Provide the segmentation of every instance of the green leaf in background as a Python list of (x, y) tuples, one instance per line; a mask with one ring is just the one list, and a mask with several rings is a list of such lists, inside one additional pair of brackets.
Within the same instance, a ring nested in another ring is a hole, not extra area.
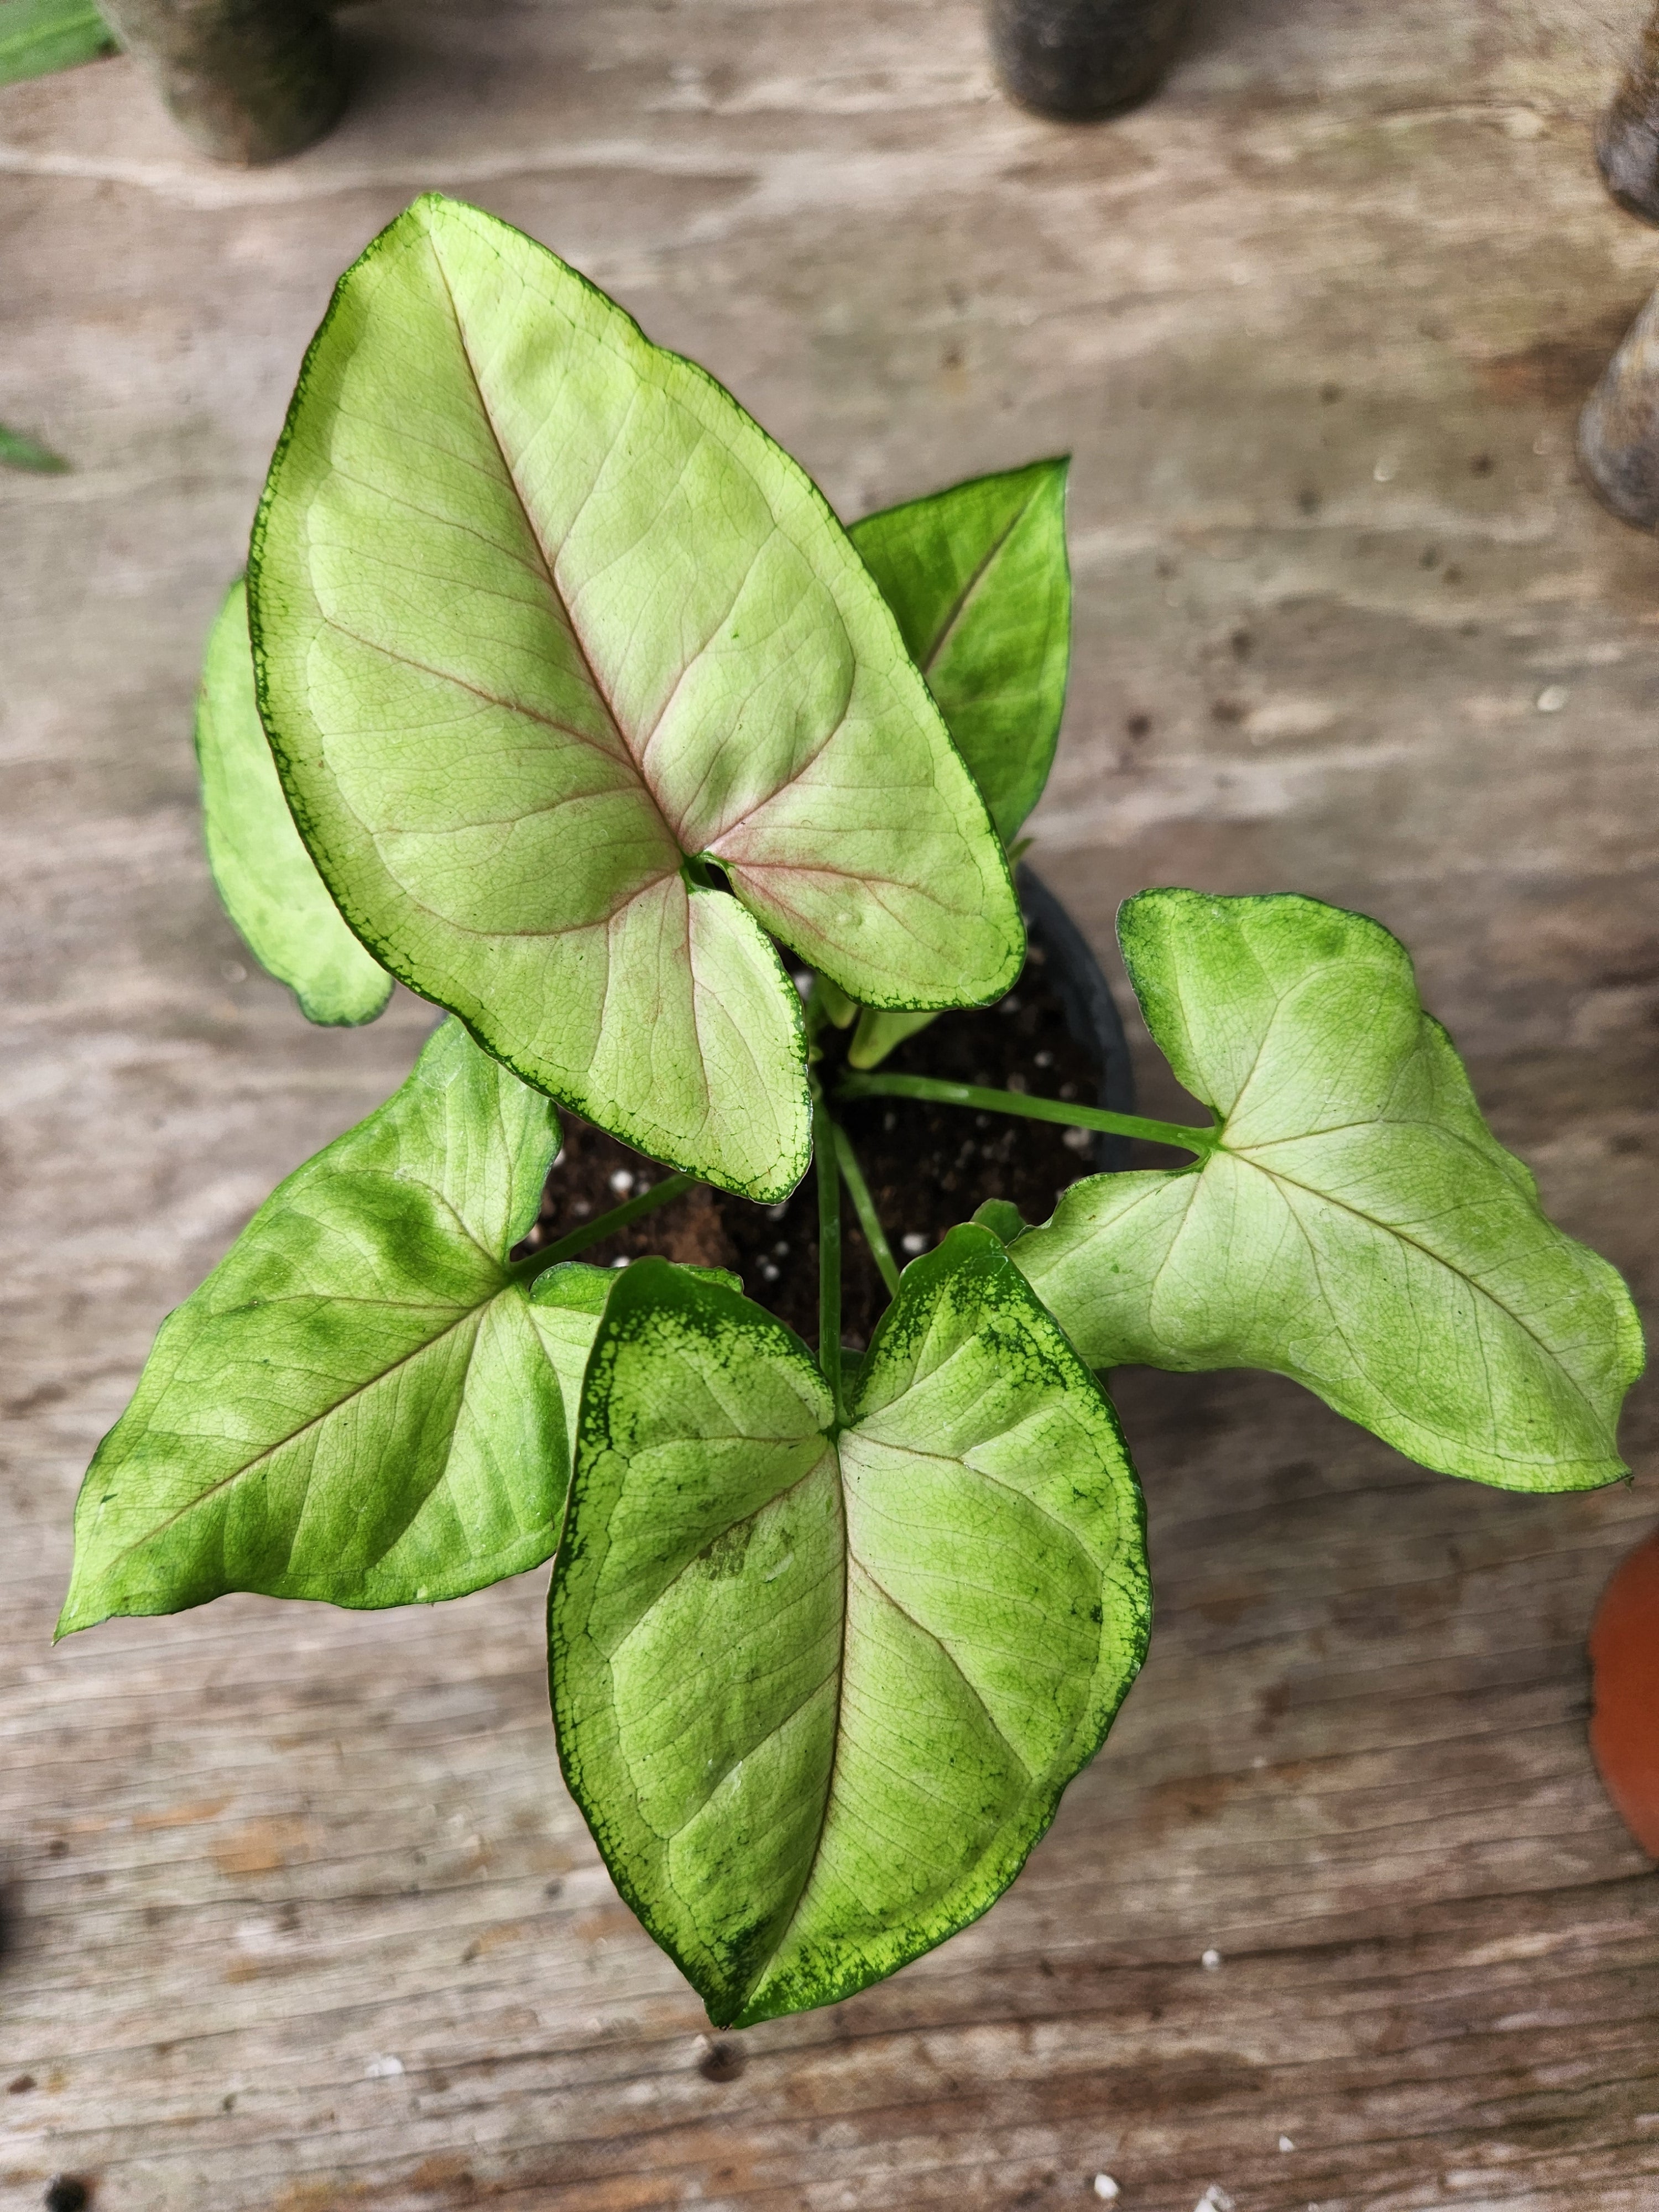
[(925, 677), (1006, 845), (1011, 844), (1044, 787), (1053, 761), (1063, 708), (1070, 655), (1071, 588), (1065, 536), (1065, 494), (1068, 459), (1060, 458), (989, 476), (870, 515), (848, 532), (897, 619), (906, 647)]
[(246, 586), (233, 585), (209, 635), (196, 723), (196, 747), (201, 780), (204, 833), (210, 864), (224, 907), (256, 960), (294, 991), (307, 1018), (321, 1024), (359, 1024), (375, 1018), (387, 1003), (393, 981), (348, 930), (296, 831), (258, 716), (247, 629)]
[(650, 344), (629, 317), (546, 250), (478, 210), (428, 195), (393, 222), (343, 278), (306, 362), (256, 523), (249, 580), (262, 712), (300, 829), (342, 912), (394, 975), (453, 1011), (517, 1073), (649, 1155), (753, 1198), (782, 1198), (806, 1168), (810, 1120), (799, 1002), (767, 930), (865, 1004), (956, 1006), (994, 999), (1019, 969), (1024, 935), (1002, 848), (878, 591), (811, 482), (702, 370)]
[(77, 1503), (74, 1575), (59, 1633), (112, 1616), (178, 1611), (236, 1589), (368, 1607), (453, 1597), (540, 1563), (555, 1549), (565, 1494), (568, 1460), (558, 1366), (507, 1254), (532, 1223), (560, 1132), (552, 1106), (477, 1048), (453, 1020), (441, 1027), (393, 1098), (283, 1182), (202, 1286), (164, 1322), (131, 1406), (98, 1450)]
[(61, 70), (118, 51), (118, 43), (96, 7), (83, 0), (0, 0), (0, 86)]
[(0, 465), (37, 474), (60, 474), (68, 471), (69, 465), (63, 458), (29, 438), (0, 425)]
[[(1053, 761), (1063, 708), (1070, 654), (1071, 587), (1065, 537), (1065, 489), (1068, 462), (1062, 458), (974, 480), (864, 519), (848, 532), (897, 617), (907, 648), (922, 671), (1006, 845), (1010, 845), (1043, 789)], [(925, 1013), (883, 1012), (865, 1010), (848, 1059), (854, 1068), (871, 1069), (932, 1018)]]
[(961, 1228), (908, 1269), (855, 1379), (847, 1426), (836, 1436), (829, 1392), (798, 1338), (753, 1304), (652, 1260), (635, 1263), (614, 1291), (589, 1364), (570, 1507), (549, 1613), (553, 1695), (562, 1765), (622, 1893), (698, 1990), (716, 2024), (741, 2024), (835, 2001), (892, 1972), (981, 1914), (1014, 1877), (1073, 1777), (1097, 1749), (1144, 1655), (1150, 1608), (1139, 1492), (1110, 1404), (988, 1230)]
[(1625, 1473), (1614, 1440), (1620, 1401), (1644, 1364), (1639, 1324), (1623, 1283), (1607, 1263), (1554, 1228), (1541, 1212), (1531, 1174), (1490, 1134), (1446, 1031), (1420, 1008), (1409, 956), (1378, 923), (1303, 896), (1220, 897), (1170, 889), (1141, 893), (1121, 910), (1120, 941), (1150, 1029), (1184, 1086), (1217, 1115), (1220, 1142), (1197, 1168), (1095, 1176), (1066, 1193), (1050, 1223), (1018, 1240), (1011, 1255), (1091, 1364), (1130, 1363), (1182, 1370), (1255, 1366), (1288, 1375), (1426, 1467), (1513, 1489), (1552, 1490), (1595, 1487)]

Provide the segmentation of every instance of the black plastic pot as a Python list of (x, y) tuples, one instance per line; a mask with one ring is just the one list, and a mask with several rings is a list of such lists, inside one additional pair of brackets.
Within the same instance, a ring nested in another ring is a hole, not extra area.
[(994, 61), (1006, 88), (1017, 101), (1039, 113), (1062, 119), (1097, 119), (1133, 106), (1156, 93), (1176, 55), (1190, 13), (1190, 0), (988, 0), (988, 26)]
[[(1030, 866), (1023, 863), (1018, 867), (1016, 880), (1030, 942), (1044, 951), (1048, 969), (1063, 1004), (1067, 1028), (1079, 1047), (1096, 1060), (1099, 1069), (1098, 1106), (1111, 1111), (1133, 1114), (1136, 1100), (1133, 1073), (1121, 1018), (1106, 977), (1088, 944), (1064, 906)], [(1128, 1164), (1128, 1139), (1101, 1132), (1095, 1139), (1092, 1163), (1101, 1171), (1119, 1171)]]

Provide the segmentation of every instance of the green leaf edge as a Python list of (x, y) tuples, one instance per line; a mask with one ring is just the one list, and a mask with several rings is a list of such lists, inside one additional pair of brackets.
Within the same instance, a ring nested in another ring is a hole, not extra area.
[(69, 472), (70, 465), (65, 459), (30, 438), (0, 423), (0, 465), (32, 474), (58, 475)]
[[(239, 578), (228, 588), (209, 632), (193, 725), (204, 840), (210, 870), (220, 902), (252, 959), (264, 970), (290, 990), (307, 1021), (321, 1027), (360, 1027), (374, 1021), (386, 1009), (395, 981), (355, 936), (289, 817), (273, 825), (273, 835), (292, 845), (315, 880), (318, 897), (334, 916), (351, 966), (356, 969), (363, 987), (355, 996), (347, 989), (332, 998), (320, 995), (316, 981), (297, 965), (260, 946), (238, 915), (240, 898), (222, 872), (225, 843), (216, 830), (216, 813), (210, 789), (208, 726), (216, 710), (210, 696), (210, 676), (222, 626), (240, 594), (245, 595), (245, 578)], [(279, 785), (278, 796), (286, 808), (286, 789)]]

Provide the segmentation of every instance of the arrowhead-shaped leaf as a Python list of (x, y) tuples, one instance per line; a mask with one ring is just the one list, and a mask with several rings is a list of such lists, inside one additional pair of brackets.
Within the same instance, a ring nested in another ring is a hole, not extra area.
[(359, 1024), (373, 1019), (385, 1008), (393, 980), (353, 937), (325, 887), (296, 830), (258, 716), (247, 625), (246, 586), (240, 580), (232, 587), (210, 633), (195, 729), (208, 856), (222, 903), (255, 959), (294, 991), (307, 1018), (321, 1024)]
[(1217, 1115), (1220, 1142), (1195, 1169), (1095, 1176), (1068, 1191), (1050, 1223), (1018, 1240), (1011, 1254), (1089, 1361), (1192, 1370), (1250, 1365), (1291, 1376), (1419, 1462), (1441, 1471), (1519, 1490), (1591, 1488), (1624, 1473), (1614, 1441), (1620, 1402), (1644, 1362), (1639, 1325), (1625, 1286), (1612, 1267), (1546, 1219), (1530, 1174), (1488, 1131), (1446, 1031), (1420, 1008), (1408, 955), (1376, 922), (1301, 896), (1218, 898), (1173, 889), (1140, 894), (1121, 909), (1120, 940), (1150, 1029), (1184, 1086)]
[(1139, 1492), (1109, 1403), (988, 1231), (968, 1227), (910, 1267), (859, 1372), (846, 1427), (836, 1435), (828, 1390), (798, 1339), (760, 1309), (722, 1287), (689, 1284), (661, 1261), (636, 1262), (614, 1291), (589, 1364), (569, 1511), (550, 1606), (553, 1695), (563, 1768), (622, 1892), (702, 1994), (715, 2022), (740, 2024), (834, 2001), (898, 1968), (987, 1910), (1051, 1820), (1063, 1787), (1097, 1749), (1143, 1656), (1150, 1611)]
[(176, 1611), (236, 1589), (368, 1607), (455, 1596), (538, 1564), (555, 1549), (569, 1463), (558, 1370), (580, 1367), (571, 1346), (544, 1342), (508, 1250), (532, 1222), (559, 1134), (554, 1109), (447, 1022), (392, 1098), (282, 1183), (204, 1284), (163, 1323), (133, 1401), (94, 1458), (76, 1509), (75, 1571), (60, 1633), (110, 1617)]
[[(550, 252), (477, 210), (428, 196), (393, 222), (346, 276), (307, 357), (257, 522), (249, 575), (262, 712), (302, 835), (350, 924), (395, 974), (446, 1006), (520, 1074), (649, 1154), (753, 1197), (782, 1197), (805, 1170), (809, 1119), (799, 1006), (767, 929), (866, 1004), (981, 1004), (1018, 972), (1023, 934), (1001, 847), (880, 594), (814, 485), (705, 373), (647, 343), (629, 318)], [(697, 884), (703, 861), (717, 863), (736, 896)]]
[[(867, 517), (848, 532), (897, 617), (907, 648), (924, 674), (1006, 846), (1010, 845), (1046, 784), (1057, 742), (1069, 665), (1071, 590), (1065, 535), (1066, 460), (1060, 458), (978, 479)], [(928, 1013), (864, 1010), (848, 1060), (856, 1068), (872, 1068), (933, 1018)]]

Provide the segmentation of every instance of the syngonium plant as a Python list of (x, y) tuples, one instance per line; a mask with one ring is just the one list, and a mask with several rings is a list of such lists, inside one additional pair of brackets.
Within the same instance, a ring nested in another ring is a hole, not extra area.
[[(1521, 1491), (1586, 1489), (1619, 1478), (1617, 1410), (1643, 1358), (1637, 1318), (1613, 1270), (1546, 1220), (1530, 1174), (1492, 1137), (1446, 1032), (1420, 1006), (1407, 954), (1380, 925), (1309, 898), (1146, 890), (1121, 909), (1121, 945), (1151, 1034), (1211, 1119), (1195, 1127), (879, 1071), (886, 1049), (940, 1009), (992, 1002), (1021, 971), (1024, 933), (1006, 856), (1052, 760), (1070, 640), (1060, 462), (977, 480), (842, 529), (810, 479), (702, 369), (649, 343), (628, 316), (549, 252), (471, 208), (423, 198), (348, 270), (305, 362), (237, 585), (210, 641), (198, 730), (210, 857), (228, 908), (256, 955), (320, 1022), (371, 1019), (398, 978), (449, 1013), (393, 1097), (287, 1179), (159, 1335), (134, 1397), (88, 1474), (63, 1631), (248, 1591), (372, 1607), (453, 1598), (554, 1558), (547, 1641), (560, 1761), (619, 1889), (725, 2025), (826, 2003), (893, 1971), (984, 1911), (1012, 1879), (1109, 1727), (1144, 1655), (1151, 1613), (1142, 1500), (1102, 1374), (1121, 1363), (1281, 1372), (1431, 1468)], [(996, 1198), (900, 1273), (820, 1076), (828, 1024), (855, 1028), (836, 1095), (913, 1097), (1138, 1136), (1188, 1156), (1172, 1169), (1085, 1176), (1035, 1229)], [(811, 1350), (726, 1274), (644, 1258), (618, 1273), (578, 1255), (698, 1180), (757, 1203), (785, 1197), (812, 1164), (818, 1194), (821, 1323)], [(563, 1105), (675, 1171), (528, 1257), (518, 1257), (560, 1145)], [(839, 1285), (843, 1183), (892, 1297), (861, 1357), (842, 1347)]]

